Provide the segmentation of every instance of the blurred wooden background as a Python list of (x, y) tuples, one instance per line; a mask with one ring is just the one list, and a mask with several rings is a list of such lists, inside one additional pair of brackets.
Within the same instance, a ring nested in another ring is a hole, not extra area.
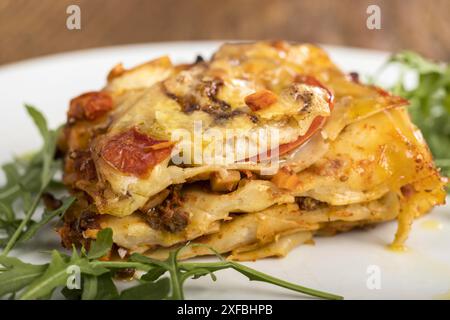
[[(0, 0), (0, 64), (46, 54), (79, 49), (129, 43), (181, 40), (220, 39), (283, 39), (364, 47), (388, 50), (412, 49), (435, 59), (450, 60), (450, 0), (265, 0), (68, 0)], [(378, 4), (381, 8), (382, 30), (370, 30), (366, 29), (367, 9), (368, 4)], [(66, 7), (72, 3), (81, 7), (81, 30), (67, 30), (66, 25)]]

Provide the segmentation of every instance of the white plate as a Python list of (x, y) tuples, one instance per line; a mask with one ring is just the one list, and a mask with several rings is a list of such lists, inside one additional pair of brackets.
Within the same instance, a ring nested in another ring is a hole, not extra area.
[[(314, 288), (340, 294), (349, 299), (431, 299), (445, 296), (450, 299), (450, 206), (437, 208), (430, 214), (416, 221), (407, 244), (409, 251), (400, 253), (390, 251), (385, 247), (394, 237), (396, 222), (383, 224), (372, 230), (351, 232), (328, 238), (316, 238), (316, 244), (300, 246), (283, 259), (269, 259), (247, 264), (252, 267), (280, 278)], [(168, 53), (175, 62), (190, 62), (199, 54), (209, 56), (220, 42), (181, 42), (143, 45), (134, 45), (90, 50), (50, 56), (0, 67), (0, 108), (1, 112), (0, 139), (0, 163), (9, 160), (11, 156), (38, 147), (40, 142), (36, 130), (22, 107), (24, 102), (33, 104), (45, 112), (52, 127), (64, 122), (69, 99), (83, 92), (98, 89), (104, 85), (106, 74), (118, 61), (130, 66)], [(260, 283), (249, 282), (246, 278), (232, 271), (218, 272), (218, 280), (215, 284), (208, 278), (189, 281), (186, 286), (187, 299), (295, 299), (303, 297), (287, 290)], [(372, 74), (386, 59), (388, 53), (348, 48), (326, 47), (334, 61), (345, 71), (357, 71), (364, 75)], [(48, 232), (42, 232), (28, 247), (16, 249), (13, 253), (29, 261), (42, 262), (48, 255), (39, 251), (59, 247), (59, 238), (49, 227)], [(366, 285), (373, 266), (380, 271), (381, 289), (371, 289)], [(440, 228), (429, 228), (437, 224)]]

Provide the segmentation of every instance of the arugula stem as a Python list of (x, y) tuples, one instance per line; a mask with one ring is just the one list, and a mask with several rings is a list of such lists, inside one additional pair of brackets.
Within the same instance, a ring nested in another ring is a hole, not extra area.
[(144, 271), (148, 271), (152, 269), (152, 267), (148, 265), (136, 262), (118, 261), (92, 261), (91, 263), (94, 267), (115, 268), (134, 268), (138, 270)]
[(179, 273), (178, 266), (177, 257), (178, 251), (176, 252), (171, 252), (169, 256), (170, 267), (169, 270), (171, 285), (172, 293), (172, 297), (170, 297), (174, 300), (184, 300), (184, 294), (182, 286), (183, 285), (179, 277), (180, 271)]
[(1, 255), (6, 256), (11, 250), (14, 246), (23, 231), (24, 228), (30, 220), (34, 213), (40, 201), (43, 191), (43, 187), (38, 193), (34, 199), (31, 205), (24, 218), (19, 225), (14, 233), (9, 240), (4, 249)]
[(185, 300), (184, 295), (181, 285), (182, 287), (182, 285), (178, 276), (178, 273), (172, 268), (169, 269), (171, 285), (172, 289), (172, 299), (175, 300)]
[(197, 269), (206, 269), (211, 270), (215, 272), (220, 270), (229, 268), (230, 266), (230, 262), (228, 261), (221, 261), (217, 262), (199, 262), (201, 263), (193, 262), (185, 262), (179, 263), (179, 268), (184, 270), (189, 271)]
[(245, 265), (230, 261), (226, 261), (224, 262), (202, 263), (180, 263), (180, 268), (187, 270), (197, 269), (201, 268), (218, 270), (225, 269), (230, 267), (237, 271), (246, 276), (251, 280), (264, 282), (268, 283), (291, 290), (313, 296), (321, 298), (335, 300), (340, 300), (344, 297), (337, 295), (333, 294), (324, 292), (317, 290), (294, 284), (271, 276), (246, 266)]
[(210, 275), (213, 281), (217, 280), (216, 279), (213, 272), (207, 269), (196, 269), (194, 270), (188, 271), (182, 274), (181, 281), (183, 283), (191, 277), (196, 276)]
[(239, 272), (245, 275), (250, 275), (256, 278), (250, 279), (252, 280), (261, 281), (273, 284), (284, 288), (303, 293), (309, 295), (321, 298), (335, 300), (341, 300), (344, 298), (341, 296), (332, 294), (309, 288), (291, 283), (278, 278), (276, 278), (241, 264), (233, 262), (230, 262), (234, 269)]

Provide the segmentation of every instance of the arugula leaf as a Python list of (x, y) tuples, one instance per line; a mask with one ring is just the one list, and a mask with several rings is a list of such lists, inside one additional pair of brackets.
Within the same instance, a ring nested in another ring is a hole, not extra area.
[(118, 298), (119, 294), (115, 284), (114, 283), (112, 279), (112, 275), (111, 273), (107, 273), (97, 277), (97, 291), (94, 300), (114, 300)]
[(4, 266), (0, 270), (0, 297), (1, 297), (9, 293), (15, 293), (27, 286), (38, 277), (42, 275), (46, 269), (48, 265), (34, 265), (23, 262), (16, 258), (12, 257), (0, 256), (0, 265)]
[(45, 118), (42, 113), (38, 111), (35, 107), (31, 106), (32, 105), (25, 104), (25, 107), (28, 113), (32, 118), (40, 133), (44, 140), (48, 140), (49, 134), (49, 132), (47, 122)]
[(83, 288), (81, 298), (83, 300), (93, 300), (97, 297), (98, 287), (98, 278), (94, 276), (90, 275), (85, 275), (83, 278)]
[(157, 280), (168, 271), (165, 268), (161, 267), (155, 267), (151, 269), (145, 274), (140, 278), (140, 280), (145, 281), (153, 281)]
[(62, 199), (63, 203), (62, 206), (55, 210), (51, 211), (45, 210), (40, 221), (31, 223), (26, 230), (22, 235), (19, 240), (19, 242), (25, 242), (33, 238), (37, 231), (45, 225), (54, 218), (58, 216), (62, 216), (66, 211), (73, 203), (76, 199), (73, 197), (69, 197)]
[(7, 205), (4, 203), (0, 202), (0, 217), (3, 216), (6, 221), (13, 221), (15, 217), (14, 216), (14, 212), (11, 206)]
[(74, 248), (70, 261), (70, 265), (75, 265), (79, 267), (81, 272), (82, 273), (88, 275), (99, 276), (108, 272), (110, 270), (100, 265), (94, 263), (90, 260), (84, 255), (79, 256), (76, 250)]
[[(35, 108), (27, 104), (25, 107), (28, 113), (33, 120), (43, 140), (43, 144), (41, 148), (38, 152), (31, 155), (16, 159), (12, 162), (2, 166), (4, 172), (6, 177), (6, 184), (0, 188), (0, 227), (7, 235), (7, 239), (0, 239), (0, 243), (6, 243), (2, 255), (7, 255), (18, 242), (23, 242), (32, 238), (32, 237), (40, 227), (49, 221), (55, 216), (64, 212), (62, 211), (49, 213), (45, 213), (42, 220), (37, 223), (31, 219), (36, 212), (40, 202), (42, 194), (49, 186), (52, 181), (55, 174), (61, 166), (61, 162), (54, 159), (58, 130), (50, 130), (44, 116)], [(25, 212), (24, 218), (20, 219), (16, 216), (13, 209), (17, 205), (21, 205)], [(69, 208), (66, 205), (64, 209)]]
[[(109, 272), (96, 277), (88, 276), (83, 276), (83, 281), (82, 288), (78, 289), (69, 289), (65, 287), (60, 291), (67, 300), (115, 300), (119, 298), (119, 294), (115, 284), (112, 278), (112, 274)], [(93, 282), (95, 278), (96, 283), (95, 286), (91, 283), (86, 286), (86, 282)]]
[(43, 274), (32, 282), (27, 288), (19, 297), (21, 300), (25, 300), (36, 299), (50, 296), (57, 287), (64, 286), (67, 282), (69, 275), (67, 271), (69, 264), (61, 255), (58, 251), (54, 250), (52, 253), (52, 259), (48, 267)]
[(391, 56), (388, 60), (388, 63), (400, 63), (410, 68), (414, 69), (418, 72), (422, 74), (433, 73), (441, 73), (444, 66), (433, 62), (423, 57), (417, 53), (409, 50), (405, 50)]
[(43, 139), (44, 143), (42, 150), (42, 160), (43, 162), (41, 176), (41, 189), (44, 189), (48, 184), (52, 178), (54, 173), (54, 171), (52, 175), (52, 165), (54, 157), (56, 145), (57, 137), (57, 131), (49, 130), (46, 119), (41, 112), (40, 112), (34, 107), (30, 105), (25, 105), (26, 110), (33, 120), (39, 131)]
[(2, 165), (2, 169), (5, 175), (6, 179), (6, 184), (0, 188), (0, 201), (5, 204), (11, 204), (16, 198), (17, 193), (20, 191), (20, 187), (21, 177), (18, 171), (17, 164), (14, 162), (13, 162)]
[(98, 232), (96, 241), (92, 243), (91, 247), (88, 254), (88, 258), (91, 259), (97, 259), (102, 257), (106, 255), (111, 249), (113, 243), (112, 234), (112, 229), (108, 228), (104, 229), (103, 229), (99, 232)]
[[(80, 271), (79, 276), (84, 275), (84, 287), (81, 297), (86, 299), (90, 299), (97, 296), (98, 277), (109, 272), (109, 270), (100, 265), (91, 263), (90, 259), (86, 256), (82, 255), (80, 256), (74, 248), (70, 259), (66, 256), (55, 250), (52, 251), (52, 258), (50, 263), (44, 273), (33, 281), (19, 297), (21, 300), (36, 299), (50, 297), (56, 288), (61, 287), (67, 284), (68, 279), (71, 274), (69, 267), (74, 266), (78, 267)], [(103, 234), (112, 238), (110, 233), (106, 230)]]
[[(106, 279), (103, 275), (110, 273), (110, 270), (100, 265), (91, 262), (91, 258), (87, 255), (80, 255), (74, 248), (71, 258), (55, 250), (52, 253), (52, 257), (50, 265), (38, 266), (39, 275), (35, 269), (34, 277), (26, 283), (22, 284), (17, 288), (9, 289), (4, 292), (0, 292), (0, 297), (6, 293), (15, 292), (22, 288), (27, 287), (19, 297), (20, 300), (37, 299), (51, 297), (55, 289), (66, 285), (71, 272), (68, 272), (70, 266), (77, 266), (83, 276), (83, 290), (79, 292), (66, 289), (63, 293), (73, 298), (79, 295), (83, 299), (96, 299), (102, 297), (118, 297), (117, 290), (111, 280)], [(0, 270), (0, 286), (8, 289), (8, 284), (7, 280), (13, 272), (24, 276), (32, 277), (24, 271), (30, 270), (33, 271), (33, 265), (22, 264), (19, 259), (0, 256), (0, 263), (9, 269), (5, 271)], [(102, 252), (111, 248), (112, 242), (112, 233), (110, 229), (105, 229), (99, 232), (97, 241), (93, 242), (95, 252), (92, 256), (99, 257), (103, 256)]]
[(168, 278), (163, 278), (155, 282), (146, 282), (133, 287), (122, 291), (120, 295), (120, 300), (160, 300), (165, 299), (168, 297), (170, 290), (170, 282)]

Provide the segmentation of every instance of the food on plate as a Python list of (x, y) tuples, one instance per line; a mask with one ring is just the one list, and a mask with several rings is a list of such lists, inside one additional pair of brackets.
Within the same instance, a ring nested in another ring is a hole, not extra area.
[(413, 220), (445, 201), (445, 179), (441, 177), (422, 135), (411, 121), (407, 112), (408, 101), (374, 86), (364, 84), (338, 69), (323, 50), (313, 45), (276, 42), (224, 44), (208, 61), (200, 59), (191, 64), (175, 64), (166, 56), (127, 70), (120, 64), (112, 69), (102, 90), (85, 93), (71, 100), (64, 129), (58, 144), (64, 158), (64, 182), (78, 200), (64, 215), (64, 224), (59, 230), (64, 246), (89, 243), (101, 229), (112, 228), (114, 244), (122, 257), (136, 252), (164, 260), (171, 250), (189, 242), (207, 245), (185, 247), (180, 253), (181, 259), (210, 254), (209, 246), (235, 260), (252, 260), (273, 256), (283, 256), (301, 243), (311, 243), (316, 235), (331, 235), (397, 218), (398, 227), (392, 246), (401, 247), (407, 239)]

